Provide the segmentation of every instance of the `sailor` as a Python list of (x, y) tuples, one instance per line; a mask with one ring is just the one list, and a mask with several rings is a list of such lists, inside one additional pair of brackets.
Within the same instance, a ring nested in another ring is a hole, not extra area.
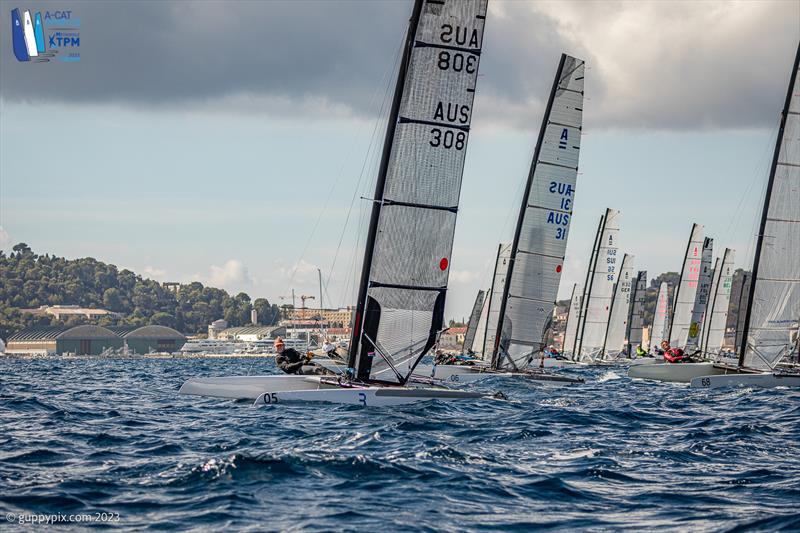
[(636, 352), (636, 356), (639, 357), (646, 357), (648, 356), (648, 352), (644, 350), (642, 346), (641, 345), (637, 345)]
[(303, 365), (307, 364), (310, 360), (310, 355), (303, 356), (293, 348), (285, 348), (285, 344), (282, 338), (278, 337), (274, 342), (276, 353), (275, 361), (277, 366), (283, 371), (288, 374), (303, 374)]
[(671, 363), (680, 363), (689, 362), (689, 358), (685, 356), (684, 351), (679, 348), (671, 348), (669, 342), (665, 339), (661, 344), (663, 351), (663, 355), (666, 362)]

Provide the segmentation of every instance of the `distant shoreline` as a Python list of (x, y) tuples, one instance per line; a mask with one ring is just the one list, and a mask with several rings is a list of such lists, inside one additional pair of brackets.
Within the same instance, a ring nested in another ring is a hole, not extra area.
[(89, 355), (44, 355), (22, 354), (13, 354), (5, 353), (0, 355), (0, 358), (39, 359), (66, 359), (73, 360), (90, 359), (94, 360), (123, 359), (178, 359), (233, 358), (274, 358), (276, 354), (243, 354), (239, 353), (229, 354), (169, 354), (163, 353), (159, 354), (129, 355), (113, 355), (109, 356)]

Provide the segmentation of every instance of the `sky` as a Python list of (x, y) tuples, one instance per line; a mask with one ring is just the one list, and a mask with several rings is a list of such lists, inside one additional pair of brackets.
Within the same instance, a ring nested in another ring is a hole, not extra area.
[[(31, 2), (24, 5), (0, 0), (0, 247), (5, 250), (24, 241), (36, 251), (74, 258), (90, 256), (160, 281), (196, 281), (288, 304), (292, 293), (319, 296), (317, 268), (322, 269), (324, 306), (353, 304), (369, 205), (362, 198), (372, 194), (392, 83), (411, 5), (408, 1), (348, 2)], [(692, 222), (700, 222), (715, 240), (716, 256), (727, 246), (737, 249), (737, 266), (748, 266), (791, 66), (800, 38), (800, 1), (715, 2), (490, 2), (453, 252), (446, 317), (467, 317), (477, 290), (488, 286), (497, 242), (510, 241), (549, 89), (562, 51), (587, 61), (583, 131), (576, 198), (560, 292), (564, 299), (585, 273), (597, 223), (606, 206), (621, 209), (620, 248), (636, 256), (634, 267), (656, 274), (679, 269)], [(17, 63), (8, 36), (11, 8), (67, 12), (80, 23), (80, 62)]]

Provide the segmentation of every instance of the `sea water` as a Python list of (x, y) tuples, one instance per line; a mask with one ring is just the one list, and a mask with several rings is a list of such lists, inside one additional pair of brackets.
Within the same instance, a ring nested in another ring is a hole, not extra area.
[(12, 531), (41, 517), (54, 516), (61, 526), (78, 528), (101, 524), (127, 528), (194, 529), (405, 531), (524, 531), (540, 528), (604, 531), (645, 531), (800, 530), (800, 391), (747, 389), (693, 390), (684, 385), (628, 380), (624, 368), (587, 368), (567, 372), (586, 378), (586, 385), (546, 389), (523, 379), (493, 378), (468, 387), (488, 391), (502, 390), (509, 400), (470, 400), (381, 408), (309, 404), (284, 404), (252, 408), (251, 403), (177, 395), (181, 382), (190, 377), (275, 373), (271, 359), (33, 359), (0, 357), (0, 529)]

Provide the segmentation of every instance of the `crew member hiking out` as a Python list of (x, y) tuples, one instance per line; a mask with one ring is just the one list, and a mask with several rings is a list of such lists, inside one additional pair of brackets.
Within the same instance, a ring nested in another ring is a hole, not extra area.
[(276, 352), (275, 363), (281, 370), (288, 374), (302, 375), (305, 374), (320, 374), (327, 373), (323, 367), (320, 367), (310, 362), (311, 354), (302, 355), (293, 348), (286, 348), (283, 338), (279, 337), (274, 341), (274, 345)]
[(690, 359), (685, 354), (683, 349), (675, 347), (675, 348), (670, 347), (669, 341), (663, 340), (661, 346), (664, 351), (663, 355), (666, 362), (671, 363), (679, 363), (690, 362)]

